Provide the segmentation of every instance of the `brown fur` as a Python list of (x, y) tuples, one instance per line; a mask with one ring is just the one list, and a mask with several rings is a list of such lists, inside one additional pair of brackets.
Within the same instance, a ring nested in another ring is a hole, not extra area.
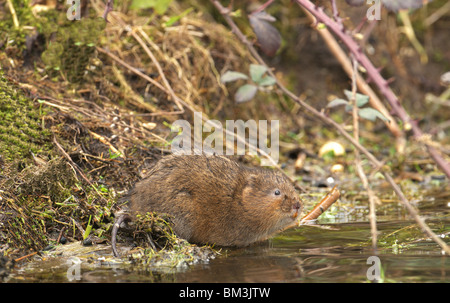
[[(133, 216), (150, 211), (170, 214), (174, 219), (174, 230), (177, 235), (193, 243), (204, 244), (214, 244), (220, 246), (244, 246), (266, 239), (275, 233), (293, 225), (301, 210), (302, 205), (294, 188), (288, 179), (280, 173), (266, 169), (248, 167), (222, 156), (168, 156), (159, 161), (150, 171), (147, 177), (138, 183), (125, 197), (129, 202), (129, 214)], [(280, 193), (276, 196), (277, 189)]]

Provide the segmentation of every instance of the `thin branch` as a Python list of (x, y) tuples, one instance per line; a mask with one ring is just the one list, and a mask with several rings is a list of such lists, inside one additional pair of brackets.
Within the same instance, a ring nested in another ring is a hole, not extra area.
[[(184, 111), (183, 107), (179, 101), (172, 88), (164, 74), (163, 70), (158, 61), (151, 51), (148, 47), (146, 43), (142, 40), (140, 36), (138, 36), (134, 30), (131, 30), (130, 34), (135, 38), (142, 47), (152, 61), (155, 65), (162, 80), (166, 89), (173, 100), (179, 109), (181, 111), (177, 112), (180, 114), (184, 113)], [(138, 29), (139, 32), (142, 29)]]
[(107, 3), (106, 3), (104, 12), (102, 17), (104, 18), (106, 22), (109, 22), (107, 16), (108, 18), (108, 14), (113, 10), (113, 0), (107, 0)]
[(26, 258), (30, 257), (39, 253), (38, 251), (31, 253), (24, 256), (18, 258), (14, 260), (16, 263)]
[[(355, 162), (356, 170), (368, 195), (369, 203), (369, 219), (371, 228), (372, 248), (375, 253), (377, 249), (377, 235), (376, 214), (375, 205), (376, 197), (373, 191), (369, 185), (368, 179), (363, 169), (359, 150), (355, 149)], [(351, 102), (353, 105), (353, 133), (355, 140), (359, 140), (359, 122), (358, 109), (356, 99), (357, 87), (356, 82), (357, 74), (357, 70), (358, 65), (357, 61), (353, 57), (353, 65), (352, 88), (352, 95)]]
[(342, 31), (344, 28), (344, 26), (342, 22), (342, 18), (340, 18), (339, 13), (339, 9), (338, 11), (336, 0), (330, 0), (332, 8), (333, 16), (334, 20), (338, 23)]
[(55, 136), (53, 136), (53, 142), (54, 144), (65, 158), (68, 160), (71, 165), (78, 173), (96, 192), (100, 198), (101, 199), (104, 201), (106, 201), (104, 197), (102, 195), (98, 190), (96, 186), (93, 185), (91, 181), (87, 178), (77, 164), (73, 162), (72, 158), (67, 153), (61, 145), (60, 145)]
[(17, 28), (15, 29), (19, 28), (19, 23), (17, 15), (15, 9), (11, 0), (7, 0), (7, 4), (8, 4), (11, 15), (12, 15), (14, 27)]
[(115, 61), (122, 65), (131, 71), (144, 79), (153, 85), (157, 87), (166, 93), (168, 93), (167, 89), (158, 82), (153, 79), (147, 75), (143, 73), (136, 68), (130, 65), (112, 53), (102, 48), (98, 47), (96, 47), (97, 50), (107, 55)]
[(424, 24), (427, 27), (431, 26), (432, 24), (450, 12), (450, 2), (448, 2), (445, 4), (431, 15), (425, 19)]
[(334, 186), (330, 192), (306, 215), (298, 222), (298, 226), (305, 225), (314, 220), (315, 220), (324, 212), (334, 203), (337, 201), (340, 196), (340, 192), (336, 185)]

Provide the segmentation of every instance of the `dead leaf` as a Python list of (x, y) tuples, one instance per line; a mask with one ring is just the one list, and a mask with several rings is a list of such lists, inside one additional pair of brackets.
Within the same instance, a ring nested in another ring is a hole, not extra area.
[(269, 23), (275, 21), (275, 18), (266, 13), (267, 12), (262, 11), (254, 14), (249, 15), (250, 23), (256, 35), (259, 44), (262, 51), (268, 56), (274, 56), (280, 47), (281, 45), (281, 36), (277, 29)]

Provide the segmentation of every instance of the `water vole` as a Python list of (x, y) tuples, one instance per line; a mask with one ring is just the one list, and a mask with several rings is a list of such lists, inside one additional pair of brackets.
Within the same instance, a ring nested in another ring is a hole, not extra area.
[(122, 222), (132, 220), (137, 213), (144, 213), (152, 211), (169, 214), (173, 217), (174, 231), (178, 236), (187, 240), (192, 243), (203, 244), (214, 244), (218, 246), (246, 246), (255, 242), (265, 240), (275, 233), (295, 224), (297, 218), (301, 212), (302, 204), (290, 180), (280, 173), (275, 171), (259, 168), (251, 168), (222, 156), (179, 156), (173, 155), (162, 158), (150, 171), (146, 178), (136, 184), (134, 188), (124, 197), (128, 202), (128, 212), (117, 217), (112, 234), (112, 243), (114, 255), (119, 256), (115, 247), (117, 231)]

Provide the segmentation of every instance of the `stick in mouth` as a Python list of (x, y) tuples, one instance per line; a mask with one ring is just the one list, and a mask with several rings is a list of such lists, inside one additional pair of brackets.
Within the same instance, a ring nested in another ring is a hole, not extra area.
[(308, 224), (310, 220), (311, 221), (316, 219), (324, 212), (334, 203), (337, 201), (340, 196), (340, 192), (337, 188), (337, 186), (334, 186), (330, 192), (306, 215), (299, 221), (298, 226)]

